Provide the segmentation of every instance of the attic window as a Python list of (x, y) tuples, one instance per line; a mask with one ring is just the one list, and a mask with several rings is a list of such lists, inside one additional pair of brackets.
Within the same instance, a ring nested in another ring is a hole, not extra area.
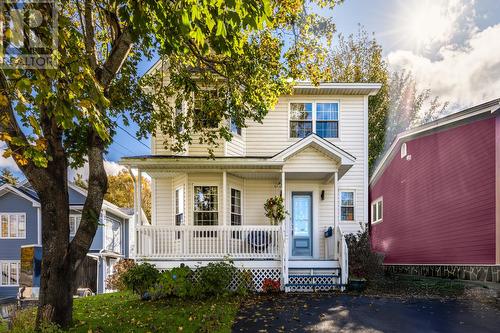
[(408, 144), (404, 143), (401, 145), (401, 149), (400, 151), (401, 157), (402, 159), (406, 157), (407, 155), (407, 145)]

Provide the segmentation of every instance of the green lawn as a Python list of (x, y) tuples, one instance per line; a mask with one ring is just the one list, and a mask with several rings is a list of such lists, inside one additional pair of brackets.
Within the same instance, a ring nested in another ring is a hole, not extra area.
[[(236, 297), (215, 299), (203, 301), (190, 301), (175, 299), (164, 301), (139, 301), (135, 295), (127, 293), (113, 293), (78, 299), (74, 303), (74, 326), (69, 332), (182, 332), (229, 332), (239, 307), (239, 302)], [(23, 331), (31, 331), (25, 327)]]

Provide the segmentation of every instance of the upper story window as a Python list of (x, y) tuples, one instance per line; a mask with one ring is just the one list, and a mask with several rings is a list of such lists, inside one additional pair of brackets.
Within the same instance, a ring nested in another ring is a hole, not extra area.
[(0, 261), (1, 276), (0, 285), (3, 286), (18, 286), (19, 284), (19, 278), (20, 262), (18, 261)]
[(26, 239), (26, 213), (0, 213), (0, 238), (9, 239), (9, 238), (18, 239)]
[(117, 219), (110, 216), (106, 216), (105, 231), (105, 249), (117, 253), (121, 253), (121, 221)]
[(184, 187), (180, 187), (176, 189), (175, 196), (175, 224), (178, 225), (182, 225), (184, 222)]
[(218, 225), (218, 190), (217, 186), (194, 186), (194, 225)]
[(326, 138), (338, 138), (338, 119), (339, 121), (338, 103), (316, 103), (316, 134), (321, 137)]
[(71, 237), (75, 236), (77, 230), (81, 221), (81, 215), (70, 215), (69, 219), (70, 235)]
[(340, 195), (341, 213), (341, 221), (354, 221), (354, 192), (352, 191), (341, 191)]
[(303, 138), (312, 133), (313, 131), (313, 120), (312, 103), (290, 103), (290, 136), (293, 138)]
[(290, 137), (295, 138), (303, 138), (312, 133), (314, 133), (324, 138), (339, 138), (339, 105), (335, 102), (306, 102), (300, 103), (294, 102), (290, 104)]
[(401, 146), (400, 152), (401, 158), (405, 158), (407, 155), (407, 144), (405, 143), (404, 142)]
[(371, 221), (372, 223), (376, 223), (382, 221), (383, 217), (383, 199), (382, 197), (372, 202), (371, 207)]
[(208, 109), (216, 107), (221, 107), (225, 101), (222, 101), (217, 90), (200, 90), (194, 97), (194, 122), (200, 122), (201, 127), (208, 128), (217, 128), (221, 120), (218, 115), (214, 112), (210, 113), (205, 110), (206, 108)]
[(241, 130), (241, 126), (240, 128), (232, 118), (230, 121), (230, 129), (231, 133), (239, 135), (241, 135), (242, 131)]

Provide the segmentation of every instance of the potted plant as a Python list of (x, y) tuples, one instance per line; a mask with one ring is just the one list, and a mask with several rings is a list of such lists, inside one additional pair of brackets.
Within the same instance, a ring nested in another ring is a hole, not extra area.
[(264, 205), (265, 212), (265, 216), (269, 218), (271, 225), (277, 225), (284, 221), (288, 213), (285, 209), (283, 197), (278, 195), (267, 199)]

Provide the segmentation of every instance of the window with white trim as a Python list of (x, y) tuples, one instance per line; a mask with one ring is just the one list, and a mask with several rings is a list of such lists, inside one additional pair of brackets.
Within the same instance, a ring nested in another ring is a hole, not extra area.
[(121, 225), (121, 221), (118, 219), (109, 215), (106, 215), (105, 232), (105, 249), (109, 251), (117, 253), (121, 253), (121, 236), (122, 230)]
[(70, 215), (69, 219), (69, 223), (70, 235), (71, 237), (75, 236), (77, 230), (78, 230), (80, 222), (81, 222), (81, 215)]
[(338, 126), (339, 116), (338, 107), (338, 103), (316, 103), (316, 134), (321, 137), (326, 138), (338, 138)]
[(233, 188), (231, 190), (231, 225), (241, 225), (242, 223), (241, 208), (241, 191)]
[(194, 225), (218, 225), (218, 190), (217, 186), (194, 186)]
[(0, 285), (3, 286), (18, 286), (19, 284), (19, 278), (20, 262), (18, 261), (0, 261), (1, 271), (1, 278)]
[(340, 202), (341, 208), (340, 206), (341, 214), (341, 221), (354, 221), (354, 192), (352, 191), (341, 191), (340, 194)]
[(231, 118), (230, 123), (230, 129), (231, 133), (236, 134), (241, 136), (242, 132), (241, 129), (235, 121)]
[(182, 187), (177, 188), (175, 192), (175, 224), (179, 226), (180, 225), (184, 224), (184, 187), (180, 186)]
[(0, 213), (0, 238), (7, 239), (26, 239), (26, 213)]
[(376, 223), (382, 221), (383, 217), (383, 198), (380, 198), (372, 202), (371, 206), (371, 210), (372, 214), (371, 215), (371, 219), (372, 223)]
[(313, 120), (312, 103), (290, 103), (290, 137), (295, 138), (303, 138), (307, 136), (313, 132)]
[(312, 133), (314, 133), (324, 138), (339, 138), (339, 102), (292, 102), (290, 105), (290, 138), (303, 138)]
[(225, 101), (217, 90), (209, 89), (211, 90), (201, 90), (194, 94), (194, 121), (196, 125), (205, 128), (218, 128), (219, 124), (221, 120), (217, 113), (209, 114), (208, 112), (208, 108), (212, 108), (225, 102)]
[(405, 143), (404, 142), (401, 146), (400, 152), (401, 158), (405, 158), (407, 155), (407, 144)]

